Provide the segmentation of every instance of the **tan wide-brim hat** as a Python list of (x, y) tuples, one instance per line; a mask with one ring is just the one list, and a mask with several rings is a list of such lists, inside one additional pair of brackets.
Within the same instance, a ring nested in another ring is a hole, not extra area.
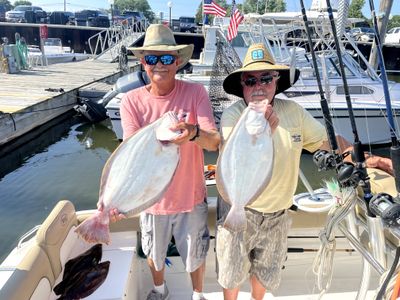
[(180, 68), (187, 64), (192, 55), (194, 47), (194, 44), (186, 45), (177, 45), (172, 30), (168, 27), (164, 25), (160, 24), (151, 24), (147, 29), (145, 35), (144, 42), (142, 47), (128, 47), (127, 49), (133, 52), (134, 56), (138, 58), (143, 58), (145, 54), (145, 51), (158, 51), (162, 52), (173, 51), (177, 51), (180, 62), (177, 68)]
[[(276, 64), (273, 58), (263, 43), (258, 43), (250, 46), (247, 52), (243, 63), (243, 67), (232, 72), (226, 77), (223, 83), (223, 87), (226, 93), (234, 95), (243, 98), (243, 88), (241, 82), (241, 76), (243, 72), (256, 71), (279, 71), (279, 78), (277, 86), (276, 94), (280, 93), (292, 86), (290, 79), (290, 66)], [(296, 82), (299, 77), (300, 73), (299, 69), (295, 69), (293, 84)]]

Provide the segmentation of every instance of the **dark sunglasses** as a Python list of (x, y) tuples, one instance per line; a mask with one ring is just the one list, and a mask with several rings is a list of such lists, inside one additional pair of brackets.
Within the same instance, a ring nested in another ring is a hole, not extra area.
[(151, 65), (156, 65), (160, 60), (163, 65), (170, 65), (174, 63), (176, 59), (176, 57), (170, 54), (165, 54), (163, 55), (158, 55), (160, 56), (154, 55), (145, 55), (144, 57), (146, 64)]
[(265, 85), (270, 84), (273, 80), (274, 77), (279, 78), (279, 75), (262, 75), (259, 79), (255, 77), (251, 77), (244, 80), (243, 82), (246, 86), (251, 87), (255, 86), (258, 83), (256, 82), (260, 82), (261, 85)]

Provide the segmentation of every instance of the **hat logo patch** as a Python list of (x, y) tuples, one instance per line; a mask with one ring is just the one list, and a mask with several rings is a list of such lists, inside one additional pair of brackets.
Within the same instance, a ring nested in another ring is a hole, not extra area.
[(264, 51), (261, 49), (256, 49), (258, 50), (253, 50), (251, 54), (252, 59), (255, 60), (259, 60), (264, 58)]

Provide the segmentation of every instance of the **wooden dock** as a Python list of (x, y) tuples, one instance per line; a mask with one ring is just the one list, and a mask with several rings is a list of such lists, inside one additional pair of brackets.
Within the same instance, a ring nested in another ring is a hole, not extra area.
[(0, 146), (18, 137), (56, 117), (72, 109), (77, 102), (78, 98), (79, 90), (84, 88), (97, 82), (110, 82), (110, 84), (120, 77), (121, 73), (118, 69), (118, 64), (101, 61), (91, 60), (86, 61), (56, 64), (45, 67), (36, 67), (30, 70), (24, 70), (16, 74), (8, 74), (0, 73)]

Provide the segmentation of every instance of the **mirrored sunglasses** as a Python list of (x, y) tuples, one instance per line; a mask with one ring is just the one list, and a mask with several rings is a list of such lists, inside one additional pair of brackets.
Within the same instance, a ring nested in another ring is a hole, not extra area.
[(245, 79), (243, 82), (246, 86), (251, 87), (255, 86), (257, 83), (258, 82), (262, 85), (266, 85), (270, 84), (273, 80), (273, 78), (279, 78), (279, 75), (272, 75), (268, 74), (270, 75), (262, 75), (260, 78), (252, 77)]
[(145, 55), (144, 57), (146, 64), (151, 65), (156, 65), (158, 62), (159, 61), (164, 65), (170, 65), (174, 63), (176, 59), (176, 57), (172, 55), (168, 54), (163, 54), (165, 55)]

